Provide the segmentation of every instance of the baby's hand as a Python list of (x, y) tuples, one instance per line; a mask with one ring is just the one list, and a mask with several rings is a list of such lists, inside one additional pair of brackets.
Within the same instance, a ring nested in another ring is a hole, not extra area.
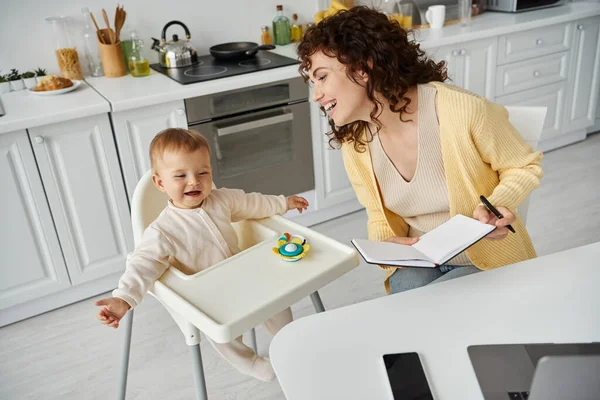
[(309, 205), (308, 201), (302, 197), (293, 195), (287, 198), (287, 204), (288, 210), (297, 209), (301, 214), (303, 210), (306, 210)]
[(97, 318), (104, 324), (110, 327), (114, 328), (118, 328), (119, 322), (127, 312), (130, 308), (129, 304), (123, 300), (115, 297), (98, 300), (95, 304), (97, 306), (103, 306), (97, 314)]

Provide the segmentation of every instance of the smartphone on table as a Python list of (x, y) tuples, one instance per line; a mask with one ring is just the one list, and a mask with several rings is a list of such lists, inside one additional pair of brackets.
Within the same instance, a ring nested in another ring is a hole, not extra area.
[(418, 353), (412, 352), (410, 353), (405, 353), (387, 354), (383, 355), (383, 359), (394, 398), (394, 400), (434, 400)]

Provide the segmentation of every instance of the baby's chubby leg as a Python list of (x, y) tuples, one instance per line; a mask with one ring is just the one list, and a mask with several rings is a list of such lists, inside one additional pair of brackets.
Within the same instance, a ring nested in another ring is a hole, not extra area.
[(242, 341), (242, 337), (239, 337), (226, 344), (217, 343), (208, 338), (209, 341), (221, 356), (243, 374), (248, 375), (265, 382), (273, 380), (275, 376), (274, 371), (268, 358), (257, 356), (253, 349), (245, 345)]
[(286, 309), (267, 320), (263, 323), (268, 332), (273, 336), (282, 328), (289, 323), (293, 321), (292, 313), (290, 308)]

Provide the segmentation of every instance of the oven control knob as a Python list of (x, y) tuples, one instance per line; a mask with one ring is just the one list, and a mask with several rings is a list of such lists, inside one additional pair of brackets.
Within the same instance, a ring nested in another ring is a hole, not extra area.
[(184, 109), (180, 108), (176, 110), (176, 113), (181, 116), (183, 116), (185, 113)]

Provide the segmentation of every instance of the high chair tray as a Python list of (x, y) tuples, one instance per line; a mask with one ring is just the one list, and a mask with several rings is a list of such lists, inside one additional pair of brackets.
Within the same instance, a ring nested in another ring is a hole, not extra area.
[[(228, 342), (326, 285), (359, 265), (358, 255), (354, 249), (317, 232), (282, 217), (278, 216), (259, 220), (243, 221), (235, 224), (242, 252), (194, 275), (187, 275), (170, 267), (154, 285), (151, 291), (167, 308), (177, 313), (215, 341), (221, 343)], [(277, 239), (285, 232), (306, 237), (311, 249), (304, 258), (296, 262), (286, 262), (272, 252), (272, 248), (277, 246)]]

